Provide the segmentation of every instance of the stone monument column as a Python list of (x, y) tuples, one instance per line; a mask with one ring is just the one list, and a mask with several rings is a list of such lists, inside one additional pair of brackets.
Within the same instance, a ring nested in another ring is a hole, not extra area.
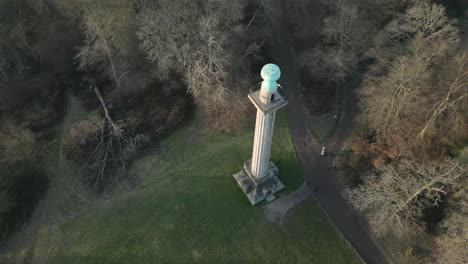
[(253, 205), (265, 199), (270, 200), (274, 199), (273, 194), (283, 188), (284, 186), (278, 177), (278, 169), (270, 159), (272, 141), (276, 111), (288, 103), (278, 91), (278, 87), (277, 80), (280, 78), (281, 72), (278, 66), (274, 64), (267, 64), (262, 68), (261, 75), (263, 79), (260, 90), (255, 91), (249, 94), (249, 98), (257, 109), (256, 123), (253, 148), (252, 159), (244, 162), (244, 169), (233, 176), (236, 180)]
[[(259, 179), (265, 177), (268, 172), (269, 162), (274, 125), (276, 110), (282, 106), (272, 108), (270, 111), (266, 112), (253, 101), (254, 104), (257, 108), (256, 126), (254, 140), (251, 169), (252, 175)], [(279, 67), (273, 64), (268, 64), (263, 67), (261, 74), (263, 81), (261, 85), (260, 96), (260, 103), (267, 107), (275, 103), (279, 98), (277, 91), (278, 85), (276, 81), (280, 78), (281, 73)], [(250, 94), (249, 97), (252, 101), (252, 97)]]
[(273, 132), (275, 117), (276, 112), (265, 114), (259, 108), (257, 111), (256, 125), (252, 158), (251, 171), (254, 176), (259, 179), (265, 177), (268, 171), (269, 160), (270, 156)]

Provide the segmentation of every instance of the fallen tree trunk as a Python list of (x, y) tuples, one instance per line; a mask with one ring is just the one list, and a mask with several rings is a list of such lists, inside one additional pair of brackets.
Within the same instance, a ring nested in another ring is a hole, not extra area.
[(98, 98), (101, 106), (103, 108), (105, 117), (101, 130), (99, 141), (94, 150), (87, 164), (87, 169), (90, 169), (94, 175), (90, 182), (99, 189), (102, 189), (106, 183), (113, 181), (118, 175), (125, 175), (128, 163), (132, 160), (135, 153), (140, 146), (148, 141), (147, 137), (141, 135), (137, 135), (133, 137), (127, 135), (116, 123), (112, 118), (109, 108), (97, 85), (92, 85), (92, 89)]
[(94, 92), (98, 98), (104, 111), (105, 115), (106, 118), (113, 130), (113, 131), (116, 135), (120, 135), (124, 133), (123, 132), (117, 125), (116, 126), (110, 115), (110, 113), (106, 103), (100, 91), (97, 86), (94, 86), (93, 89)]

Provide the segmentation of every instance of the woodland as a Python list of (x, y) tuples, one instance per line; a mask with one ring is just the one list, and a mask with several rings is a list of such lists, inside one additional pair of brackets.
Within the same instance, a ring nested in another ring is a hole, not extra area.
[[(245, 0), (228, 1), (224, 0), (0, 0), (0, 247), (29, 222), (37, 206), (60, 175), (51, 176), (47, 167), (51, 159), (63, 159), (79, 171), (73, 179), (92, 197), (112, 197), (115, 192), (138, 187), (139, 179), (128, 174), (129, 168), (155, 145), (188, 122), (197, 121), (197, 129), (204, 135), (236, 135), (253, 119), (254, 111), (246, 96), (250, 90), (258, 89), (259, 69), (274, 59), (270, 53), (272, 13), (265, 1)], [(293, 41), (306, 111), (312, 114), (328, 113), (338, 108), (344, 89), (352, 89), (353, 102), (359, 110), (355, 118), (356, 128), (346, 147), (354, 155), (337, 158), (351, 206), (366, 218), (371, 233), (396, 263), (429, 263), (460, 264), (468, 261), (468, 3), (461, 0), (282, 0), (283, 14)]]
[[(468, 4), (464, 1), (446, 1), (393, 0), (389, 1), (288, 1), (289, 23), (292, 30), (299, 62), (304, 96), (309, 112), (329, 111), (337, 106), (342, 89), (352, 89), (359, 111), (355, 121), (356, 129), (347, 146), (348, 155), (336, 158), (335, 164), (343, 174), (343, 182), (348, 187), (349, 203), (367, 219), (370, 230), (396, 263), (466, 263), (468, 259), (468, 183), (467, 179), (468, 135), (468, 37)], [(315, 26), (317, 34), (311, 34), (312, 23), (316, 22), (310, 17), (320, 17), (320, 26)]]

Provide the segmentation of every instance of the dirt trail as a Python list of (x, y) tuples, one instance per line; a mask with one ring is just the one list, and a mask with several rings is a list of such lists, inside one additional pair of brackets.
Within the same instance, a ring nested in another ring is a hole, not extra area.
[[(48, 233), (57, 232), (57, 225), (65, 218), (72, 217), (72, 211), (79, 212), (78, 200), (85, 199), (86, 191), (79, 188), (77, 173), (76, 168), (72, 167), (63, 157), (61, 149), (61, 143), (67, 132), (71, 127), (73, 123), (85, 117), (87, 112), (81, 107), (79, 100), (69, 92), (67, 92), (66, 101), (67, 108), (63, 121), (54, 128), (57, 137), (44, 147), (46, 155), (42, 165), (49, 178), (49, 187), (45, 196), (37, 205), (29, 222), (0, 248), (0, 263), (4, 264), (29, 263), (47, 263), (48, 256), (60, 247), (63, 241), (51, 241)], [(69, 198), (78, 193), (83, 193), (72, 200)]]

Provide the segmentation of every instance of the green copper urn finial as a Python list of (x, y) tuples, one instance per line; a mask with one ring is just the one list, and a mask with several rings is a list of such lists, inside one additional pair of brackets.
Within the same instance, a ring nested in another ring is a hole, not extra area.
[(261, 89), (266, 91), (270, 93), (275, 93), (277, 90), (277, 83), (276, 81), (280, 78), (281, 74), (280, 68), (275, 64), (266, 64), (262, 69), (261, 73), (261, 77), (262, 77), (264, 81), (262, 82)]

